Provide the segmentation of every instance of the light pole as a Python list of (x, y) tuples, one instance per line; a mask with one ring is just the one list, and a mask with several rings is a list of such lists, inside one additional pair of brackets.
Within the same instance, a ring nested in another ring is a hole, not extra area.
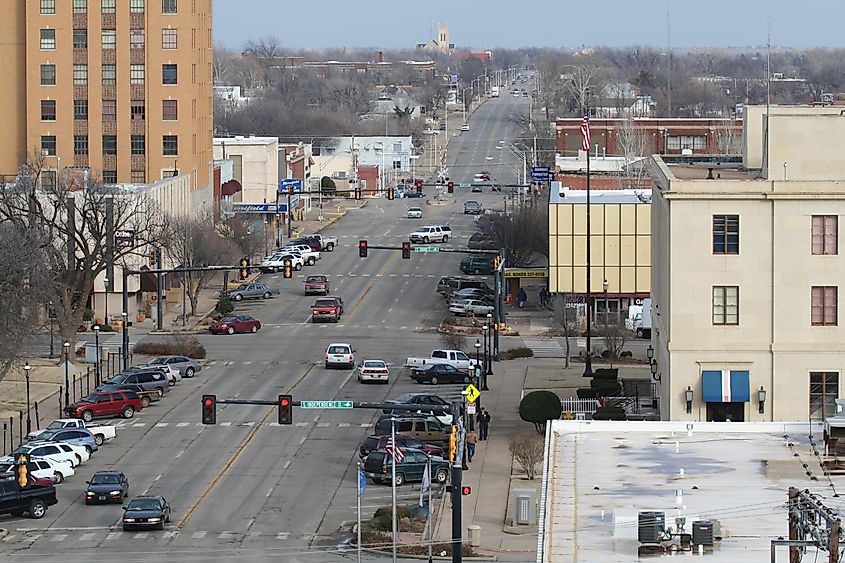
[(487, 370), (485, 374), (483, 385), (483, 390), (488, 390), (488, 380), (487, 376), (493, 375), (492, 365), (493, 345), (492, 339), (493, 333), (493, 321), (492, 314), (488, 312), (487, 317), (488, 334), (489, 340), (488, 347), (489, 357), (487, 361)]
[(608, 304), (608, 291), (609, 285), (607, 279), (604, 279), (603, 284), (604, 301), (604, 305), (605, 311), (604, 310), (605, 322), (605, 334), (608, 330), (608, 317), (609, 313)]
[(104, 283), (105, 317), (104, 315), (105, 326), (110, 326), (108, 315), (108, 303), (109, 281), (110, 281), (108, 277), (104, 277), (103, 281)]
[[(474, 345), (476, 352), (476, 363), (473, 372), (474, 385), (481, 387), (480, 381), (482, 372), (482, 369), (479, 354), (482, 345), (479, 339), (477, 338)], [(474, 417), (470, 416), (469, 419), (469, 429), (474, 431)], [(476, 409), (480, 408), (480, 399), (476, 399)]]
[(50, 323), (50, 352), (49, 357), (52, 358), (54, 357), (54, 338), (53, 329), (54, 325), (53, 318), (54, 317), (53, 312), (53, 301), (50, 299), (49, 304), (48, 315)]
[[(121, 312), (122, 322), (122, 328), (125, 340), (128, 343), (128, 312), (126, 311)], [(127, 345), (127, 350), (123, 350), (123, 346), (121, 349), (121, 353), (128, 353), (128, 344)], [(128, 365), (127, 364), (124, 360), (124, 365)]]
[(30, 375), (31, 367), (27, 360), (24, 367), (26, 387), (27, 414), (26, 419), (26, 423), (27, 435), (31, 432), (30, 402)]
[(486, 382), (487, 378), (487, 367), (489, 347), (489, 326), (485, 324), (482, 328), (483, 331), (484, 345), (483, 361), (481, 373), (481, 390), (486, 390), (487, 388)]
[(69, 353), (70, 343), (66, 341), (63, 344), (65, 360), (65, 407), (69, 406)]
[(99, 336), (100, 326), (96, 324), (93, 328), (95, 335), (95, 376), (96, 386), (100, 386), (100, 359)]

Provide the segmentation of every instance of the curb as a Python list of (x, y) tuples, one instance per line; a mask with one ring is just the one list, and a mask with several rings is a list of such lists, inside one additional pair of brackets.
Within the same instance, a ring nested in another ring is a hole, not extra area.
[(1, 539), (8, 535), (8, 533), (9, 533), (7, 529), (0, 528), (0, 539)]
[[(466, 556), (462, 557), (462, 561), (498, 561), (498, 557), (494, 555), (481, 555), (479, 556)], [(360, 551), (377, 555), (392, 556), (392, 550), (383, 550), (379, 549), (362, 547)], [(397, 559), (416, 559), (418, 560), (425, 557), (425, 555), (417, 554), (408, 554), (397, 552)], [(436, 555), (433, 552), (432, 556), (432, 560), (443, 561), (452, 561), (452, 557)], [(357, 545), (354, 549), (357, 550)]]

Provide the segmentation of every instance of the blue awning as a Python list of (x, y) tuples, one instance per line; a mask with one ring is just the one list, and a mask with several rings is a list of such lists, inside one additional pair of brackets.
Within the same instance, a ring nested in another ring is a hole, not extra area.
[(704, 402), (748, 402), (750, 398), (749, 371), (736, 370), (702, 370), (702, 394)]

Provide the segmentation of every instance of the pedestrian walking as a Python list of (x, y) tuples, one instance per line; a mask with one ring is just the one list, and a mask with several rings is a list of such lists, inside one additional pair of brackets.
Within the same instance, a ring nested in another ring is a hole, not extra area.
[(521, 288), (518, 294), (518, 304), (519, 308), (524, 308), (525, 305), (527, 301), (527, 294), (524, 289), (525, 288)]
[(488, 437), (489, 429), (489, 424), (491, 420), (491, 417), (488, 411), (483, 407), (477, 416), (479, 425), (479, 440), (486, 441)]
[(475, 454), (476, 446), (478, 440), (478, 436), (474, 430), (471, 430), (467, 435), (467, 445), (468, 461), (471, 462)]
[(539, 292), (539, 303), (541, 308), (545, 307), (547, 302), (547, 296), (545, 287), (541, 287), (541, 288)]

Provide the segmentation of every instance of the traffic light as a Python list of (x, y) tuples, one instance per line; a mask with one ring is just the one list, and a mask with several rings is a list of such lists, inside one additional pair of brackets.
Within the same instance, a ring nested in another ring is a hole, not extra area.
[(249, 260), (246, 256), (240, 260), (240, 266), (239, 275), (241, 280), (246, 279), (249, 275)]
[(454, 461), (456, 453), (457, 447), (457, 426), (451, 426), (451, 432), (449, 438), (449, 461)]
[(402, 241), (402, 258), (405, 259), (410, 259), (411, 255), (411, 251), (410, 242), (406, 241)]
[(493, 262), (493, 266), (494, 270), (497, 270), (498, 269), (501, 262), (501, 257), (498, 255), (494, 257)]
[(368, 250), (367, 241), (365, 240), (360, 240), (359, 243), (359, 257), (363, 258), (367, 257)]
[(461, 495), (464, 496), (470, 495), (472, 491), (470, 486), (462, 486), (461, 489)]
[(360, 200), (361, 198), (361, 189), (358, 187), (356, 187), (354, 191), (354, 196), (355, 200)]
[(28, 454), (17, 454), (15, 457), (15, 479), (20, 489), (28, 489), (32, 484), (32, 477), (30, 471), (30, 463), (29, 465), (30, 458)]
[(422, 192), (423, 184), (423, 180), (421, 179), (417, 179), (415, 183), (415, 185), (417, 193), (421, 193)]
[(156, 251), (152, 248), (149, 252), (149, 266), (155, 266), (156, 264)]
[(447, 184), (447, 192), (450, 193), (454, 193), (454, 182), (450, 181)]
[(202, 423), (208, 425), (212, 425), (216, 424), (216, 395), (202, 395)]
[(278, 395), (278, 402), (279, 409), (278, 414), (278, 423), (281, 425), (292, 425), (292, 409), (293, 403), (291, 395)]
[(283, 266), (283, 277), (286, 278), (292, 278), (292, 265), (290, 260), (285, 260)]
[(388, 188), (387, 193), (387, 199), (392, 201), (393, 199), (394, 201), (394, 188)]

